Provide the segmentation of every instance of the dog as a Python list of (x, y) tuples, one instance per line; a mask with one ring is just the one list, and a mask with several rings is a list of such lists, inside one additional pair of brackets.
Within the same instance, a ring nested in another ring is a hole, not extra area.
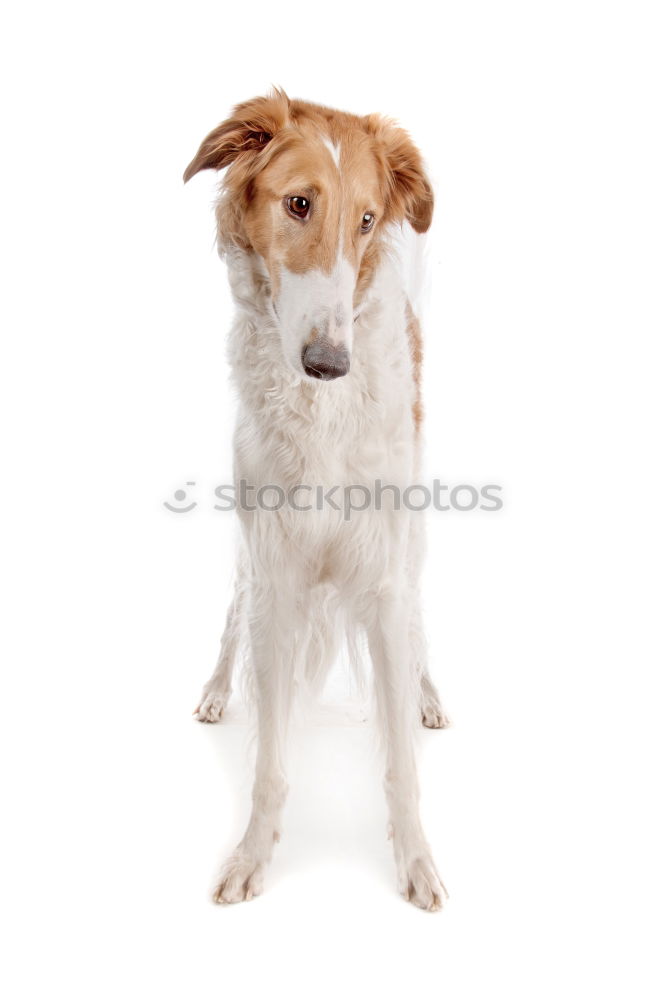
[[(234, 593), (215, 670), (194, 713), (201, 722), (218, 722), (228, 702), (233, 665), (246, 636), (258, 727), (256, 771), (248, 829), (223, 870), (213, 898), (231, 904), (258, 895), (277, 839), (286, 795), (285, 740), (295, 686), (304, 684), (319, 691), (344, 637), (367, 642), (386, 757), (385, 788), (400, 892), (423, 910), (438, 910), (447, 896), (420, 823), (413, 727), (443, 728), (449, 723), (427, 668), (419, 599), (419, 579), (424, 545), (422, 519), (397, 501), (398, 492), (417, 480), (423, 416), (420, 386), (422, 344), (419, 323), (408, 299), (394, 253), (394, 238), (406, 223), (419, 235), (429, 230), (435, 200), (420, 154), (406, 132), (378, 114), (361, 117), (290, 98), (277, 88), (268, 95), (242, 103), (206, 137), (184, 174), (185, 182), (204, 169), (225, 170), (216, 209), (218, 250), (226, 262), (236, 313), (229, 341), (229, 358), (239, 406), (234, 439), (235, 485), (270, 490), (290, 503), (245, 503), (240, 506), (241, 542)], [(314, 503), (341, 486), (359, 490), (363, 498), (380, 488), (382, 504)]]

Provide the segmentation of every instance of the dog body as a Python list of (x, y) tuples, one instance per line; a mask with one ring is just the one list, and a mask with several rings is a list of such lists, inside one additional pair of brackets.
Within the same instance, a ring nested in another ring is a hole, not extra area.
[(240, 640), (247, 632), (258, 721), (258, 749), (252, 811), (247, 831), (223, 872), (214, 898), (226, 903), (257, 895), (279, 831), (286, 791), (284, 743), (295, 684), (320, 689), (342, 639), (365, 631), (372, 660), (377, 703), (387, 755), (386, 788), (400, 887), (406, 897), (425, 909), (438, 909), (445, 895), (420, 824), (412, 729), (419, 719), (434, 729), (447, 723), (427, 671), (417, 586), (423, 549), (421, 519), (395, 499), (418, 476), (421, 409), (419, 392), (420, 332), (391, 251), (391, 234), (406, 218), (419, 233), (429, 227), (433, 197), (418, 154), (405, 133), (375, 116), (363, 119), (300, 102), (277, 93), (245, 104), (208, 136), (185, 175), (186, 180), (200, 169), (229, 167), (217, 211), (220, 251), (226, 258), (237, 314), (229, 342), (229, 355), (239, 406), (234, 442), (235, 477), (243, 539), (235, 590), (217, 664), (196, 712), (201, 721), (218, 722), (227, 703)]

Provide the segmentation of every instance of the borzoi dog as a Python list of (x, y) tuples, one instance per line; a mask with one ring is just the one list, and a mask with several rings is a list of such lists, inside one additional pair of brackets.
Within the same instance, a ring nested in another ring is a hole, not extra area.
[[(399, 492), (417, 480), (422, 419), (420, 392), (421, 332), (394, 258), (390, 236), (406, 221), (419, 234), (430, 228), (434, 197), (419, 153), (405, 131), (378, 115), (360, 117), (297, 100), (278, 91), (244, 103), (206, 137), (184, 175), (186, 182), (202, 169), (226, 169), (217, 206), (218, 248), (226, 260), (236, 311), (228, 352), (240, 404), (234, 440), (235, 482), (269, 487), (287, 503), (246, 504), (239, 511), (243, 537), (235, 590), (217, 664), (194, 714), (203, 722), (218, 722), (227, 704), (239, 641), (247, 637), (258, 726), (256, 773), (248, 829), (223, 870), (214, 899), (228, 904), (257, 896), (278, 835), (287, 789), (284, 763), (286, 730), (296, 683), (320, 688), (343, 638), (356, 633), (367, 639), (386, 759), (385, 786), (400, 890), (412, 903), (427, 910), (439, 909), (446, 895), (420, 822), (413, 726), (444, 727), (448, 723), (427, 670), (418, 589), (422, 549), (422, 519), (399, 502)], [(382, 503), (315, 504), (315, 485), (320, 495), (353, 485), (364, 499), (380, 491)]]

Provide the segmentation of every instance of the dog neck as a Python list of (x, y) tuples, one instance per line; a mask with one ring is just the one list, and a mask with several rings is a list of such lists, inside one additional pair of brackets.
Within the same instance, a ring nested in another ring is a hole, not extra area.
[(331, 448), (348, 454), (367, 451), (367, 439), (414, 442), (412, 411), (414, 388), (411, 359), (405, 328), (405, 296), (399, 275), (389, 255), (382, 261), (361, 302), (355, 326), (350, 374), (331, 382), (322, 382), (297, 373), (283, 357), (280, 335), (271, 302), (269, 282), (261, 259), (255, 254), (233, 247), (225, 255), (236, 314), (228, 342), (228, 356), (240, 406), (239, 423), (252, 429), (253, 438), (262, 442), (267, 456), (273, 450), (288, 449), (293, 457), (297, 452), (309, 456), (322, 452), (322, 461)]

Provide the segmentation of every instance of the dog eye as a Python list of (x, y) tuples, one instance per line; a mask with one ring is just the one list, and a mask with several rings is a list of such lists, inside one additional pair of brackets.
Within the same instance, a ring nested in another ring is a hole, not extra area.
[(307, 216), (309, 211), (310, 203), (306, 198), (299, 196), (292, 196), (287, 199), (287, 208), (290, 214), (300, 219), (305, 219)]
[(369, 232), (372, 228), (374, 224), (375, 218), (372, 213), (365, 213), (363, 216), (361, 226), (361, 231), (365, 233)]

